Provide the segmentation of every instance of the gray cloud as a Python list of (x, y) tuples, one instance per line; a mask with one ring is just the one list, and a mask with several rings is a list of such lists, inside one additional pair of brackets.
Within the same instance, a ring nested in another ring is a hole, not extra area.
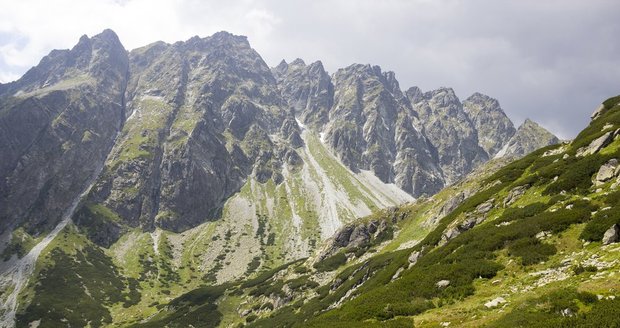
[(337, 0), (293, 1), (271, 0), (262, 1), (244, 0), (231, 2), (187, 0), (166, 1), (162, 0), (86, 0), (82, 1), (60, 0), (52, 5), (43, 0), (24, 0), (4, 4), (0, 19), (0, 79), (5, 81), (22, 73), (53, 48), (70, 47), (82, 33), (94, 34), (107, 27), (113, 28), (127, 47), (131, 49), (160, 39), (169, 42), (186, 39), (194, 35), (206, 36), (220, 30), (246, 35), (268, 64), (275, 65), (283, 58), (290, 60), (300, 57), (307, 61), (321, 60), (330, 72), (355, 62), (377, 64), (385, 70), (395, 71), (403, 89), (416, 85), (426, 90), (449, 85), (463, 99), (477, 90), (498, 99), (510, 117), (517, 123), (529, 116), (564, 138), (572, 137), (587, 124), (590, 112), (605, 98), (620, 93), (620, 45), (617, 41), (620, 31), (620, 3), (615, 0), (549, 0), (545, 1), (461, 0)]

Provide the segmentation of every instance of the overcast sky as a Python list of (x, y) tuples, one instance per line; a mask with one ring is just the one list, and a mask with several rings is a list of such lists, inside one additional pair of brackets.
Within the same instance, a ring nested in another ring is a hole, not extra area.
[(528, 116), (563, 138), (571, 138), (588, 123), (590, 114), (601, 101), (620, 92), (620, 1), (616, 0), (357, 0), (266, 0), (216, 1), (194, 0), (0, 0), (0, 82), (7, 82), (18, 78), (52, 49), (71, 48), (83, 34), (94, 35), (106, 28), (114, 29), (127, 49), (131, 49), (159, 40), (170, 42), (187, 39), (194, 35), (207, 36), (221, 30), (248, 36), (250, 43), (271, 67), (284, 58), (289, 62), (299, 56), (308, 63), (320, 59), (330, 72), (353, 63), (370, 63), (395, 72), (403, 90), (415, 85), (426, 91), (443, 86), (452, 87), (463, 101), (476, 90), (497, 98), (508, 115), (519, 125)]

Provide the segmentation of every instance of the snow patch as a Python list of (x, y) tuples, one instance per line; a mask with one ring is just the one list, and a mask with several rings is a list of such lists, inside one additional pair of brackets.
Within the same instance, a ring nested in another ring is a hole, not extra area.
[(494, 159), (497, 159), (505, 156), (507, 153), (509, 149), (510, 142), (507, 142), (494, 157)]

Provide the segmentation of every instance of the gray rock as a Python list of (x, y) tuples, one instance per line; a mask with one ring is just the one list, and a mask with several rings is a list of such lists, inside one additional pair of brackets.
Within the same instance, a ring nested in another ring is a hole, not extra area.
[(450, 285), (450, 281), (448, 280), (441, 280), (436, 283), (436, 287), (441, 289), (446, 287)]
[(329, 120), (329, 112), (333, 104), (334, 91), (334, 87), (329, 76), (320, 61), (307, 65), (301, 59), (297, 59), (288, 65), (284, 60), (276, 67), (272, 71), (277, 80), (279, 88), (283, 97), (294, 110), (296, 115), (301, 122), (313, 128), (321, 129)]
[(366, 245), (370, 240), (370, 235), (368, 229), (365, 225), (357, 225), (353, 230), (350, 236), (348, 244), (348, 247), (358, 247)]
[(502, 297), (498, 297), (484, 304), (486, 308), (494, 308), (502, 304), (506, 303), (506, 300)]
[(53, 228), (64, 212), (86, 187), (87, 182), (105, 160), (117, 134), (124, 124), (124, 94), (127, 83), (128, 61), (127, 53), (114, 32), (107, 30), (91, 38), (83, 36), (71, 50), (54, 50), (17, 81), (2, 86), (0, 97), (0, 183), (0, 232), (22, 224), (29, 233), (36, 234)]
[(607, 245), (612, 243), (616, 243), (620, 241), (620, 227), (618, 224), (614, 224), (605, 232), (603, 237), (602, 239), (602, 243), (603, 245)]
[(598, 118), (603, 112), (605, 108), (605, 107), (602, 103), (591, 115), (591, 120), (594, 120)]
[(618, 160), (614, 158), (610, 160), (601, 166), (595, 178), (595, 185), (598, 186), (602, 185), (614, 178), (618, 175), (620, 167), (618, 164)]
[(464, 231), (470, 230), (472, 228), (477, 224), (483, 221), (479, 218), (477, 218), (471, 217), (473, 218), (469, 218), (462, 222), (459, 226), (459, 230)]
[(614, 137), (615, 133), (614, 131), (609, 131), (600, 137), (592, 141), (588, 146), (578, 149), (576, 155), (580, 157), (591, 155), (596, 153), (606, 146), (612, 142)]
[(493, 202), (494, 204), (495, 199), (490, 199), (485, 202), (481, 204), (476, 207), (476, 212), (480, 213), (481, 214), (485, 214), (489, 212), (494, 207)]
[(528, 190), (530, 186), (528, 185), (524, 185), (520, 186), (517, 186), (510, 190), (503, 203), (504, 207), (509, 206), (516, 201)]
[(384, 182), (394, 183), (414, 196), (431, 195), (440, 190), (444, 184), (443, 174), (439, 165), (437, 151), (415, 123), (418, 118), (400, 89), (393, 72), (382, 72), (380, 67), (367, 65), (351, 65), (336, 72), (332, 77), (334, 88), (334, 103), (329, 113), (329, 122), (321, 131), (325, 133), (325, 140), (342, 162), (354, 171), (362, 169), (371, 171)]
[(408, 258), (408, 263), (409, 261), (410, 265), (414, 265), (418, 261), (421, 256), (422, 255), (420, 251), (413, 251)]
[(465, 199), (465, 194), (464, 192), (460, 192), (453, 197), (452, 197), (447, 200), (442, 207), (439, 212), (439, 216), (443, 217), (450, 213), (458, 207)]
[[(440, 88), (440, 89), (424, 93), (421, 97), (415, 88), (407, 91), (411, 104), (418, 115), (427, 137), (437, 150), (439, 157), (439, 164), (447, 184), (452, 184), (481, 164), (488, 160), (488, 154), (479, 144), (478, 135), (473, 122), (471, 121), (453, 90), (449, 88)], [(462, 157), (458, 154), (468, 154)]]

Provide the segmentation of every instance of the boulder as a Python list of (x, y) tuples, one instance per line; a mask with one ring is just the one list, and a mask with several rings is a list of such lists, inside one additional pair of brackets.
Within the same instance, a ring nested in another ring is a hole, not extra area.
[(505, 299), (501, 297), (498, 297), (484, 304), (486, 308), (494, 308), (502, 304), (506, 303), (506, 301)]
[(595, 178), (595, 185), (598, 186), (604, 184), (614, 178), (619, 173), (620, 167), (618, 164), (618, 160), (614, 158), (609, 160), (609, 161), (601, 166)]
[(616, 243), (620, 241), (620, 227), (618, 224), (614, 224), (605, 232), (602, 241), (603, 245), (607, 245), (612, 243)]
[(450, 285), (450, 281), (448, 280), (441, 280), (437, 282), (436, 285), (437, 288), (444, 288)]
[(459, 225), (459, 230), (464, 231), (466, 231), (474, 227), (479, 221), (484, 221), (477, 218), (473, 217), (467, 219)]
[(614, 131), (610, 131), (606, 133), (600, 137), (592, 141), (588, 146), (578, 149), (576, 155), (579, 157), (595, 154), (603, 148), (612, 142), (614, 137), (618, 130)]
[(602, 103), (591, 115), (591, 119), (594, 120), (598, 118), (602, 113), (604, 111), (605, 107)]
[(504, 206), (508, 206), (515, 202), (519, 198), (526, 192), (529, 187), (529, 185), (521, 185), (523, 186), (518, 186), (510, 190), (503, 203)]
[(415, 251), (413, 252), (412, 252), (408, 259), (410, 265), (414, 265), (418, 261), (421, 256), (421, 252), (419, 251)]
[(490, 211), (493, 207), (493, 205), (494, 199), (489, 199), (489, 200), (477, 206), (476, 211), (481, 214), (484, 214)]
[(447, 200), (441, 208), (439, 213), (440, 217), (444, 217), (445, 216), (454, 210), (463, 202), (465, 198), (465, 193), (461, 192), (459, 193), (453, 197)]

